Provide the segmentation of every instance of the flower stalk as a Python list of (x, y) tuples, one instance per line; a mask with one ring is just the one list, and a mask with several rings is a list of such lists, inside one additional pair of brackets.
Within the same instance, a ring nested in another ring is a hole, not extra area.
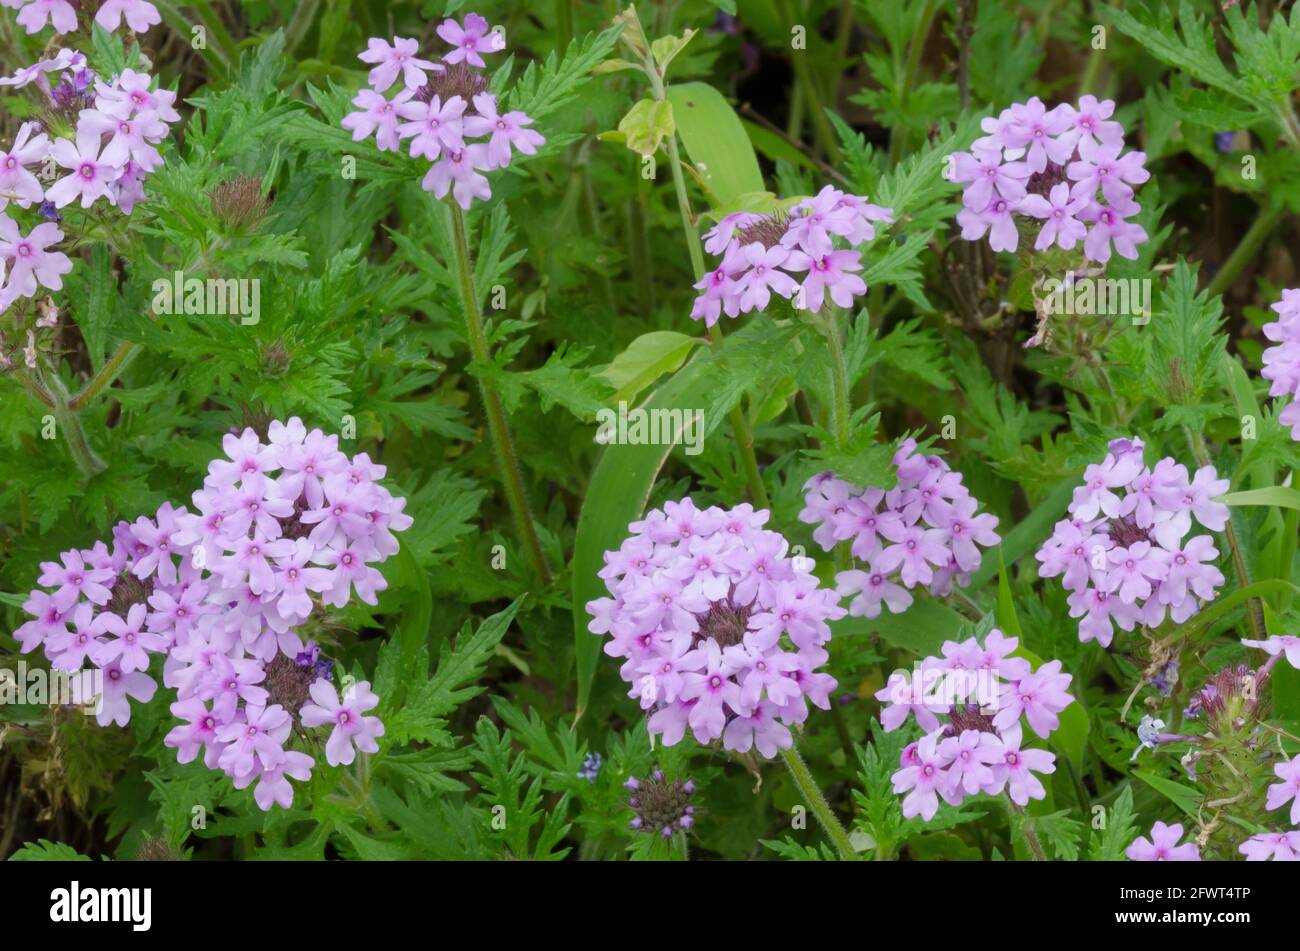
[[(532, 517), (506, 412), (496, 387), (489, 379), (480, 375), (478, 380), (499, 475), (521, 539), (535, 570), (543, 585), (549, 587), (553, 581)], [(445, 201), (450, 211), (454, 254), (469, 346), (474, 361), (485, 369), (490, 363), (490, 353), (479, 307), (464, 217), (461, 208), (453, 199)]]

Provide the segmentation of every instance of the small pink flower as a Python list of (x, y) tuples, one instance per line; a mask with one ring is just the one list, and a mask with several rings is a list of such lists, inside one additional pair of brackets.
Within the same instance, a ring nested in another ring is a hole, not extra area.
[(437, 32), (440, 37), (454, 48), (442, 58), (447, 64), (455, 64), (464, 61), (472, 66), (483, 68), (486, 64), (479, 54), (482, 52), (493, 53), (504, 49), (505, 43), (501, 33), (491, 30), (488, 21), (478, 14), (470, 13), (465, 18), (463, 27), (454, 19), (448, 18), (438, 27)]
[(1139, 836), (1128, 847), (1124, 853), (1132, 861), (1201, 861), (1199, 850), (1194, 842), (1178, 844), (1184, 833), (1184, 827), (1180, 824), (1167, 825), (1163, 822), (1157, 821), (1152, 828), (1150, 841), (1144, 836)]
[(384, 735), (386, 729), (378, 717), (364, 715), (379, 705), (379, 698), (371, 691), (369, 681), (360, 681), (347, 688), (341, 702), (332, 684), (322, 678), (316, 680), (310, 687), (312, 702), (303, 706), (300, 714), (303, 726), (310, 727), (332, 724), (333, 728), (326, 745), (326, 759), (332, 765), (350, 765), (355, 758), (354, 746), (363, 752), (372, 753), (378, 750), (377, 738)]

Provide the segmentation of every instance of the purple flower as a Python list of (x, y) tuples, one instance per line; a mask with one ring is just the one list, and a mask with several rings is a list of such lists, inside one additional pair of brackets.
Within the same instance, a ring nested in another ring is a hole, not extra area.
[(409, 89), (398, 93), (392, 100), (370, 89), (362, 89), (351, 102), (361, 109), (345, 116), (340, 125), (352, 133), (353, 140), (359, 142), (375, 134), (377, 148), (381, 151), (399, 151), (400, 137), (398, 126), (399, 110), (414, 94)]
[(602, 576), (611, 596), (588, 603), (591, 632), (610, 635), (604, 652), (625, 660), (620, 673), (649, 715), (648, 730), (672, 746), (689, 730), (703, 744), (720, 738), (726, 749), (756, 749), (766, 757), (789, 745), (788, 725), (805, 720), (808, 702), (826, 709), (835, 680), (816, 671), (827, 659), (824, 646), (830, 637), (829, 621), (845, 616), (834, 593), (817, 585), (810, 559), (791, 559), (784, 537), (761, 528), (769, 514), (744, 505), (728, 511), (715, 508), (700, 510), (687, 498), (652, 511), (629, 526), (632, 536), (616, 551), (606, 553)]
[[(1136, 258), (1136, 245), (1147, 240), (1145, 229), (1125, 219), (1138, 212), (1132, 186), (1148, 180), (1144, 152), (1123, 152), (1123, 128), (1110, 119), (1115, 103), (1084, 95), (1075, 107), (1064, 103), (1049, 110), (1037, 97), (1008, 107), (998, 116), (982, 120), (984, 135), (972, 144), (972, 151), (952, 153), (950, 180), (963, 185), (962, 208), (957, 217), (963, 239), (975, 241), (988, 235), (993, 251), (1014, 251), (1018, 244), (1017, 216), (1046, 220), (1035, 242), (1035, 250), (1044, 251), (1055, 245), (1070, 251), (1082, 240), (1085, 259), (1105, 264), (1113, 248), (1124, 257)], [(1090, 231), (1081, 222), (1095, 222)]]
[(477, 137), (490, 136), (487, 146), (487, 155), (492, 168), (504, 168), (509, 164), (511, 148), (531, 156), (546, 142), (538, 133), (525, 127), (532, 124), (533, 120), (523, 112), (513, 110), (500, 115), (495, 97), (486, 93), (475, 95), (472, 102), (478, 114), (469, 116), (465, 121), (465, 130), (468, 135)]
[(418, 57), (419, 43), (414, 39), (394, 37), (391, 44), (383, 39), (373, 37), (368, 40), (368, 48), (357, 56), (365, 63), (375, 64), (369, 73), (368, 80), (376, 93), (385, 92), (401, 75), (406, 89), (413, 92), (425, 84), (427, 73), (441, 68), (431, 62)]
[[(379, 481), (385, 471), (362, 454), (351, 460), (338, 450), (336, 440), (293, 419), (270, 424), (268, 446), (251, 429), (223, 441), (228, 458), (211, 462), (204, 489), (194, 494), (196, 513), (164, 503), (154, 516), (114, 526), (112, 550), (101, 542), (42, 565), (41, 584), (23, 606), (32, 618), (14, 633), (24, 653), (41, 646), (55, 667), (103, 678), (97, 715), (100, 723), (129, 723), (132, 699), (147, 703), (158, 685), (145, 673), (155, 652), (164, 654), (163, 685), (178, 692), (172, 713), (187, 722), (168, 733), (164, 742), (186, 763), (204, 749), (206, 766), (226, 772), (238, 789), (259, 782), (253, 797), (261, 809), (291, 803), (292, 791), (286, 778), (307, 779), (312, 757), (289, 748), (293, 714), (305, 706), (313, 683), (328, 675), (332, 663), (308, 652), (306, 665), (295, 662), (305, 647), (293, 628), (320, 606), (313, 594), (342, 607), (353, 590), (370, 604), (386, 582), (372, 564), (398, 551), (394, 535), (413, 523)], [(368, 751), (383, 729), (376, 718), (363, 716), (378, 701), (363, 683), (334, 705), (354, 711), (356, 723), (336, 722), (342, 731), (327, 749), (341, 757), (355, 745)], [(320, 540), (313, 539), (312, 496), (333, 520)], [(80, 670), (88, 660), (103, 670)], [(347, 513), (331, 512), (345, 500)]]
[(82, 208), (88, 208), (102, 196), (112, 205), (115, 199), (109, 187), (120, 171), (120, 166), (113, 165), (101, 157), (101, 134), (88, 124), (79, 124), (76, 136), (76, 144), (61, 138), (54, 140), (50, 154), (59, 165), (70, 170), (69, 174), (51, 186), (45, 194), (60, 209), (80, 197)]
[(1023, 807), (1032, 799), (1044, 799), (1047, 792), (1035, 773), (1048, 774), (1055, 772), (1054, 755), (1046, 750), (1022, 748), (1022, 729), (1018, 724), (1003, 731), (1001, 738), (1002, 748), (1000, 761), (994, 766), (994, 781), (982, 791), (995, 796), (1005, 790), (1013, 802)]
[(1132, 861), (1201, 861), (1198, 846), (1193, 842), (1178, 844), (1184, 833), (1184, 827), (1180, 824), (1167, 825), (1163, 822), (1157, 821), (1152, 828), (1150, 841), (1144, 836), (1139, 836), (1127, 847), (1125, 854)]
[(488, 21), (477, 13), (468, 13), (465, 18), (463, 27), (455, 19), (447, 18), (437, 29), (438, 35), (454, 48), (442, 58), (449, 64), (455, 64), (463, 61), (472, 66), (482, 68), (486, 65), (479, 53), (484, 52), (493, 53), (504, 49), (504, 42), (500, 33), (491, 30)]
[(11, 201), (24, 208), (43, 201), (44, 190), (38, 179), (27, 167), (38, 163), (44, 159), (48, 151), (49, 141), (45, 133), (32, 134), (39, 126), (29, 122), (21, 125), (13, 145), (8, 151), (0, 151), (0, 211)]
[(1275, 764), (1273, 768), (1275, 774), (1282, 782), (1267, 786), (1266, 810), (1274, 810), (1282, 808), (1287, 802), (1291, 802), (1290, 821), (1292, 825), (1300, 825), (1300, 755), (1286, 762)]
[(137, 33), (147, 32), (151, 27), (162, 22), (161, 15), (155, 6), (146, 0), (103, 0), (95, 16), (95, 22), (107, 31), (114, 32), (124, 19), (130, 29)]
[(1089, 205), (1086, 198), (1071, 198), (1069, 186), (1063, 182), (1053, 187), (1047, 199), (1040, 195), (1026, 195), (1018, 206), (1018, 212), (1046, 220), (1034, 245), (1036, 250), (1045, 250), (1055, 244), (1066, 250), (1072, 249), (1086, 234), (1086, 226), (1074, 217)]
[[(76, 10), (68, 0), (26, 0), (17, 16), (17, 22), (24, 27), (29, 35), (37, 33), (49, 22), (60, 35), (77, 30)], [(18, 4), (11, 2), (7, 6), (14, 6)], [(25, 1), (18, 0), (19, 4)]]
[(476, 171), (492, 168), (484, 144), (474, 144), (460, 150), (449, 150), (430, 168), (422, 182), (422, 187), (439, 198), (444, 198), (451, 190), (457, 203), (467, 211), (475, 198), (485, 200), (491, 197), (491, 190), (487, 178)]
[(940, 793), (947, 794), (950, 781), (946, 771), (952, 760), (939, 748), (936, 733), (925, 735), (918, 743), (913, 754), (913, 762), (899, 769), (891, 777), (893, 790), (896, 794), (907, 793), (902, 804), (902, 813), (905, 818), (920, 816), (925, 822), (933, 818), (938, 809), (938, 797)]
[(1286, 833), (1264, 833), (1253, 835), (1240, 845), (1239, 852), (1246, 856), (1246, 861), (1265, 861), (1271, 858), (1275, 861), (1300, 861), (1300, 830)]
[(459, 96), (451, 96), (444, 105), (436, 94), (429, 102), (415, 100), (407, 101), (398, 107), (398, 114), (409, 121), (401, 124), (398, 129), (401, 138), (411, 137), (410, 154), (414, 157), (422, 157), (432, 161), (438, 159), (445, 150), (461, 150), (466, 147), (462, 136), (463, 116), (467, 103)]
[(327, 680), (317, 679), (309, 689), (313, 702), (302, 707), (301, 716), (303, 725), (309, 727), (332, 724), (333, 728), (326, 745), (326, 759), (332, 765), (350, 765), (355, 757), (354, 746), (363, 752), (372, 753), (378, 750), (377, 738), (384, 735), (384, 726), (378, 717), (364, 715), (379, 705), (379, 698), (371, 691), (369, 681), (360, 681), (348, 687), (341, 701), (333, 686)]

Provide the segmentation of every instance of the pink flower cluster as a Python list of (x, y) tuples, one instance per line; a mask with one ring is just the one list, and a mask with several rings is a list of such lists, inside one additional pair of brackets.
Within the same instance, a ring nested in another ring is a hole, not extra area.
[(836, 478), (830, 471), (819, 474), (805, 484), (805, 507), (799, 514), (800, 521), (817, 526), (812, 538), (828, 552), (838, 543), (851, 540), (851, 554), (867, 564), (867, 570), (850, 570), (836, 574), (838, 594), (852, 597), (848, 612), (853, 616), (878, 617), (883, 605), (895, 614), (905, 611), (914, 601), (908, 589), (924, 583), (934, 596), (947, 595), (954, 580), (964, 587), (982, 559), (979, 547), (998, 544), (997, 517), (988, 513), (976, 514), (979, 504), (962, 483), (962, 474), (953, 471), (939, 456), (918, 454), (915, 440), (904, 440), (893, 458), (897, 479), (894, 489), (861, 488)]
[(1262, 376), (1271, 383), (1269, 395), (1275, 397), (1290, 396), (1291, 400), (1278, 416), (1280, 424), (1290, 427), (1293, 440), (1300, 441), (1300, 289), (1287, 289), (1282, 291), (1282, 300), (1270, 306), (1278, 315), (1278, 319), (1263, 326), (1263, 334), (1275, 344), (1264, 351)]
[(1041, 252), (1055, 245), (1070, 251), (1081, 241), (1085, 258), (1102, 264), (1109, 260), (1113, 249), (1127, 259), (1137, 258), (1136, 246), (1149, 238), (1143, 227), (1128, 219), (1140, 212), (1132, 187), (1148, 180), (1145, 152), (1124, 152), (1123, 127), (1111, 118), (1115, 103), (1084, 95), (1075, 106), (1063, 102), (1049, 111), (1037, 97), (1008, 107), (997, 117), (984, 118), (982, 126), (986, 134), (972, 144), (971, 151), (952, 154), (950, 180), (964, 185), (963, 206), (957, 217), (963, 239), (977, 241), (987, 234), (993, 251), (1016, 251), (1020, 237), (1017, 219), (1031, 223), (1042, 222), (1034, 247)]
[(202, 489), (194, 493), (195, 513), (164, 503), (154, 516), (116, 525), (112, 543), (62, 553), (60, 562), (47, 562), (24, 608), (33, 618), (14, 633), (24, 654), (41, 647), (55, 669), (77, 673), (89, 664), (82, 703), (95, 703), (98, 723), (125, 726), (131, 718), (130, 700), (149, 702), (158, 688), (151, 671), (153, 655), (162, 655), (162, 683), (177, 692), (170, 711), (182, 721), (165, 739), (184, 764), (203, 752), (206, 766), (226, 772), (241, 790), (256, 780), (255, 801), (265, 811), (275, 802), (287, 808), (293, 798), (288, 779), (306, 780), (314, 761), (309, 754), (285, 748), (294, 727), (334, 726), (325, 750), (329, 764), (349, 764), (356, 748), (373, 753), (384, 725), (367, 712), (379, 704), (366, 681), (350, 685), (340, 700), (329, 678), (331, 665), (293, 632), (321, 602), (341, 608), (353, 594), (370, 605), (387, 584), (374, 565), (399, 550), (394, 533), (410, 526), (404, 499), (392, 496), (378, 481), (386, 471), (362, 453), (351, 459), (337, 448), (337, 438), (304, 427), (298, 417), (271, 423), (266, 443), (250, 429), (224, 437), (225, 458), (212, 461)]
[(1040, 577), (1062, 576), (1072, 617), (1081, 618), (1078, 631), (1081, 642), (1096, 640), (1105, 648), (1111, 643), (1116, 623), (1127, 632), (1139, 623), (1155, 628), (1168, 617), (1179, 624), (1197, 612), (1202, 603), (1213, 599), (1225, 579), (1213, 562), (1219, 554), (1210, 535), (1189, 536), (1194, 522), (1212, 531), (1222, 531), (1229, 516), (1227, 506), (1213, 500), (1226, 492), (1230, 482), (1218, 479), (1214, 467), (1201, 467), (1189, 481), (1187, 469), (1167, 456), (1151, 469), (1144, 465), (1142, 439), (1113, 440), (1103, 461), (1085, 468), (1083, 484), (1075, 489), (1067, 518), (1058, 522), (1052, 535), (1037, 553)]
[[(773, 293), (792, 301), (796, 309), (819, 312), (828, 296), (837, 307), (850, 308), (855, 298), (866, 292), (866, 283), (855, 273), (863, 269), (859, 251), (835, 248), (836, 237), (852, 247), (875, 237), (874, 221), (893, 222), (892, 209), (882, 208), (828, 185), (812, 198), (802, 200), (791, 208), (790, 214), (761, 215), (742, 212), (725, 215), (705, 236), (704, 250), (721, 257), (720, 263), (693, 286), (701, 292), (695, 301), (690, 316), (712, 327), (723, 313), (732, 318), (743, 312), (766, 310)], [(798, 282), (790, 272), (805, 274)]]
[(962, 642), (947, 641), (941, 646), (942, 657), (925, 657), (912, 674), (897, 670), (875, 697), (882, 701), (881, 721), (886, 732), (892, 732), (913, 716), (926, 735), (902, 750), (899, 769), (891, 776), (895, 793), (906, 794), (902, 804), (903, 816), (931, 820), (937, 811), (940, 797), (955, 807), (968, 795), (1006, 793), (1018, 806), (1045, 797), (1045, 789), (1035, 773), (1049, 774), (1055, 771), (1055, 755), (1043, 749), (1025, 748), (1022, 717), (1036, 735), (1045, 738), (1060, 725), (1058, 714), (1075, 699), (1067, 692), (1072, 676), (1062, 672), (1060, 660), (1049, 661), (1034, 672), (1026, 659), (1012, 655), (1019, 642), (995, 629), (989, 632), (982, 647), (974, 636)]
[[(0, 312), (20, 298), (35, 296), (38, 286), (58, 291), (72, 264), (65, 254), (50, 248), (63, 240), (58, 210), (78, 200), (85, 209), (101, 198), (129, 214), (135, 204), (145, 198), (143, 184), (148, 174), (163, 164), (157, 145), (169, 134), (168, 124), (181, 118), (174, 108), (175, 92), (151, 89), (151, 77), (128, 69), (109, 83), (100, 81), (86, 66), (83, 54), (64, 48), (53, 56), (0, 81), (19, 88), (34, 84), (42, 94), (50, 127), (36, 122), (22, 123), (12, 146), (0, 153), (0, 279)], [(14, 209), (33, 209), (48, 220), (25, 232), (13, 218)], [(33, 169), (57, 167), (68, 171), (46, 189)], [(66, 123), (71, 140), (54, 131), (60, 123)]]
[[(38, 33), (48, 22), (58, 34), (74, 32), (78, 27), (77, 17), (78, 9), (87, 5), (69, 0), (0, 0), (0, 6), (18, 10), (17, 21), (30, 34)], [(104, 0), (99, 3), (93, 22), (107, 31), (113, 32), (124, 22), (131, 31), (142, 33), (161, 23), (161, 16), (154, 4), (144, 0)]]
[[(505, 46), (502, 32), (492, 29), (484, 17), (470, 12), (462, 25), (450, 17), (438, 27), (437, 34), (454, 48), (437, 63), (420, 58), (418, 41), (394, 36), (391, 42), (373, 37), (359, 59), (373, 65), (368, 76), (370, 88), (362, 89), (352, 101), (359, 109), (342, 119), (342, 127), (352, 133), (354, 142), (374, 136), (380, 151), (398, 151), (403, 140), (410, 139), (409, 154), (432, 162), (421, 186), (441, 199), (451, 191), (456, 201), (467, 211), (474, 199), (487, 200), (492, 194), (485, 172), (509, 166), (512, 149), (532, 156), (546, 139), (528, 127), (534, 121), (521, 111), (502, 112), (481, 71), (486, 65), (480, 54), (500, 52)], [(386, 94), (400, 78), (402, 88), (391, 96)]]
[(727, 511), (714, 506), (700, 511), (690, 498), (668, 503), (629, 526), (631, 534), (617, 551), (606, 552), (601, 576), (612, 596), (587, 603), (592, 633), (610, 635), (604, 652), (625, 659), (620, 673), (649, 715), (649, 731), (671, 746), (680, 741), (689, 727), (698, 743), (709, 743), (720, 738), (725, 749), (746, 752), (755, 747), (766, 758), (793, 745), (788, 725), (806, 720), (809, 701), (825, 710), (837, 681), (818, 670), (828, 661), (829, 622), (845, 616), (835, 592), (820, 586), (810, 559), (788, 557), (788, 543), (781, 534), (763, 528), (770, 515), (745, 503)]

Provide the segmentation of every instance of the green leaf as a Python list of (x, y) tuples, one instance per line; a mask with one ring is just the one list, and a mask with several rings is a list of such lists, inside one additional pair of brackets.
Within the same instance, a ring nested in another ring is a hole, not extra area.
[(497, 645), (506, 634), (523, 599), (516, 599), (510, 606), (486, 619), (471, 634), (471, 624), (467, 621), (454, 645), (443, 643), (436, 672), (423, 686), (410, 692), (406, 704), (399, 708), (388, 724), (394, 743), (413, 738), (430, 741), (443, 739), (445, 715), (485, 689), (474, 683), (482, 674)]
[(1216, 500), (1228, 506), (1271, 506), (1300, 510), (1300, 490), (1282, 486), (1273, 486), (1265, 488), (1235, 492), (1220, 497)]
[(7, 861), (16, 862), (55, 861), (93, 861), (90, 857), (81, 854), (70, 846), (62, 843), (57, 843), (44, 839), (39, 839), (33, 842), (27, 842), (9, 857)]
[(651, 331), (638, 337), (603, 370), (596, 375), (605, 379), (616, 392), (610, 399), (611, 403), (633, 401), (640, 392), (665, 373), (675, 372), (685, 361), (694, 347), (703, 342), (700, 338), (672, 331)]
[(619, 123), (618, 132), (629, 149), (644, 156), (652, 156), (657, 152), (665, 138), (674, 134), (676, 130), (672, 106), (669, 101), (646, 98), (638, 101)]
[(1104, 814), (1105, 824), (1100, 835), (1093, 838), (1089, 857), (1095, 861), (1118, 861), (1124, 859), (1124, 851), (1133, 840), (1138, 831), (1133, 803), (1133, 793), (1131, 784), (1125, 784), (1115, 801)]
[(666, 76), (669, 64), (686, 46), (698, 31), (693, 29), (688, 29), (680, 36), (665, 36), (652, 41), (651, 50), (653, 58), (658, 67), (661, 76)]
[(747, 194), (764, 192), (763, 178), (750, 141), (736, 113), (717, 90), (705, 83), (694, 82), (670, 86), (667, 98), (672, 104), (678, 132), (689, 156), (709, 193), (714, 207), (729, 207)]
[(1134, 770), (1133, 775), (1140, 779), (1171, 801), (1181, 810), (1190, 816), (1195, 817), (1203, 797), (1202, 793), (1194, 788), (1169, 780), (1163, 777), (1145, 770)]

